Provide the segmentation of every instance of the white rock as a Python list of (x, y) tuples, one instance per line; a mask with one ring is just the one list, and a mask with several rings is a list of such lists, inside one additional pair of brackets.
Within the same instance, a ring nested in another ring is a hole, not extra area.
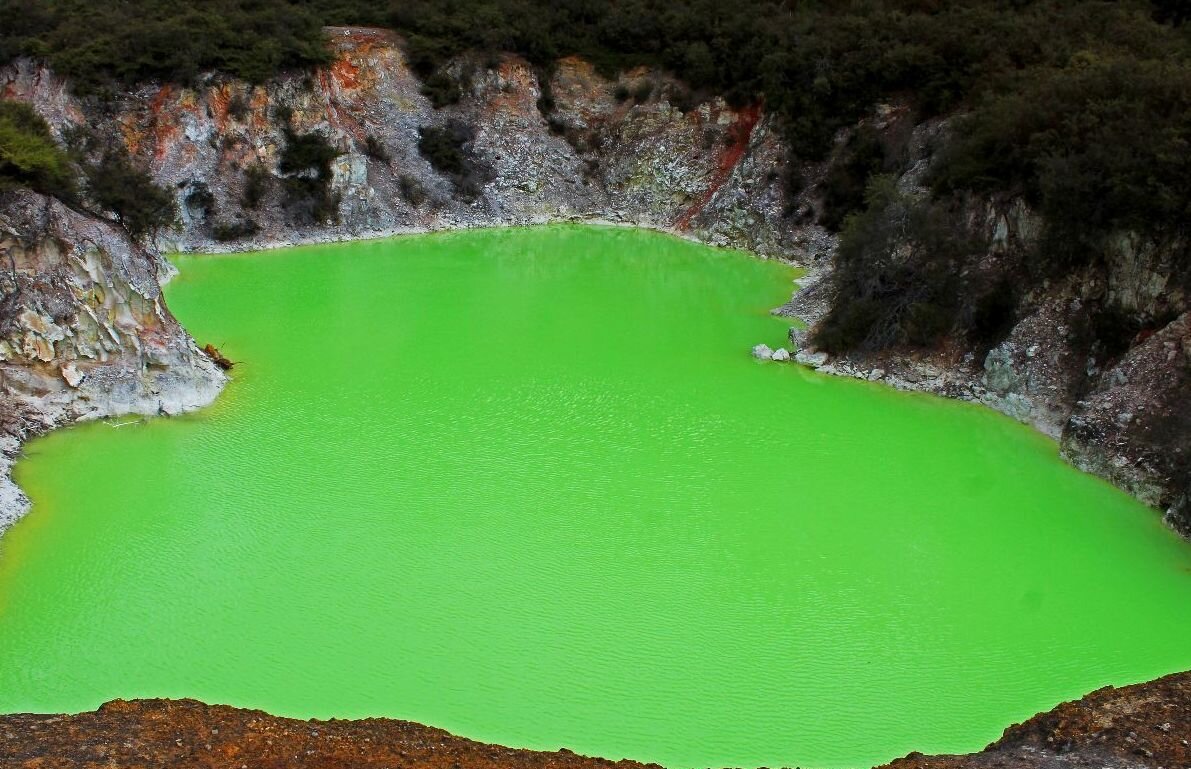
[(878, 368), (873, 368), (868, 374), (867, 379), (870, 381), (874, 381), (879, 380), (884, 378), (886, 373), (884, 369)]
[(826, 364), (828, 357), (827, 353), (823, 352), (807, 352), (799, 349), (795, 356), (795, 360), (799, 363), (817, 368)]
[(773, 351), (766, 344), (758, 344), (752, 348), (752, 355), (756, 358), (763, 360), (770, 360), (773, 356)]
[(64, 364), (61, 368), (61, 373), (63, 378), (70, 387), (75, 388), (79, 386), (86, 376), (84, 372), (79, 371), (73, 361)]
[(790, 360), (790, 354), (785, 348), (779, 348), (772, 353), (772, 360), (777, 361), (786, 361)]

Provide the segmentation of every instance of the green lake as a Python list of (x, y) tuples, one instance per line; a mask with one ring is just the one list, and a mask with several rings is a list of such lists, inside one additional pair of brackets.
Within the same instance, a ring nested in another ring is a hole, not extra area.
[(483, 741), (656, 761), (669, 766), (867, 766), (905, 753), (979, 750), (1012, 722), (1103, 685), (1135, 682), (1191, 667), (1191, 548), (1162, 526), (1157, 513), (1060, 461), (1055, 443), (990, 410), (751, 359), (752, 344), (782, 345), (788, 323), (769, 314), (791, 292), (791, 268), (643, 231), (559, 226), (432, 235), (243, 255), (183, 257), (167, 293), (170, 306), (201, 343), (213, 342), (239, 364), (219, 401), (200, 413), (121, 426), (95, 422), (32, 442), (16, 476), (34, 500), (34, 512), (0, 539), (0, 711), (84, 711), (116, 697), (191, 697), (305, 717), (390, 716), (419, 721)]

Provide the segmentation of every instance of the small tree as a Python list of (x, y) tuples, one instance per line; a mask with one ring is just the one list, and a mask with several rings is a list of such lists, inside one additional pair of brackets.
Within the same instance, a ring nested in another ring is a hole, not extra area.
[(154, 184), (150, 176), (133, 165), (126, 150), (121, 147), (106, 149), (98, 163), (86, 167), (86, 192), (91, 201), (102, 210), (110, 211), (133, 238), (139, 239), (176, 223), (177, 211), (173, 195), (167, 190)]

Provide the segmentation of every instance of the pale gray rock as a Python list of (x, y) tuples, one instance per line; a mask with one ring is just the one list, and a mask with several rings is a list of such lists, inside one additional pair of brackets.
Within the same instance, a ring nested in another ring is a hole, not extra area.
[(771, 360), (774, 354), (773, 350), (764, 344), (758, 344), (752, 348), (751, 353), (755, 358), (763, 360)]

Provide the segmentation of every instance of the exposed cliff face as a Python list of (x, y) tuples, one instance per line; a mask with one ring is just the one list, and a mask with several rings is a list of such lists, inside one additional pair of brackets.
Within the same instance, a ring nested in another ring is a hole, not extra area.
[[(548, 85), (554, 101), (548, 121), (537, 105), (544, 89), (532, 67), (512, 56), (496, 62), (457, 61), (451, 69), (465, 86), (459, 103), (435, 110), (404, 58), (398, 38), (384, 30), (333, 28), (328, 33), (339, 60), (313, 77), (289, 76), (255, 87), (237, 81), (220, 81), (192, 90), (173, 86), (149, 87), (124, 97), (114, 114), (102, 114), (74, 100), (56, 76), (26, 60), (0, 72), (0, 93), (30, 101), (57, 131), (86, 122), (121, 141), (147, 162), (159, 183), (178, 189), (181, 202), (202, 183), (215, 198), (206, 210), (183, 204), (183, 228), (162, 245), (188, 250), (251, 249), (298, 242), (356, 238), (427, 229), (528, 223), (571, 218), (609, 220), (673, 230), (712, 243), (745, 247), (764, 255), (794, 258), (819, 249), (816, 232), (797, 228), (783, 214), (785, 203), (779, 174), (785, 152), (760, 106), (733, 110), (717, 98), (681, 112), (673, 103), (683, 87), (663, 76), (641, 70), (626, 74), (624, 85), (654, 84), (653, 95), (643, 103), (616, 100), (615, 86), (579, 59), (561, 60)], [(277, 162), (285, 142), (286, 114), (295, 133), (321, 132), (342, 153), (334, 162), (332, 187), (341, 197), (338, 223), (301, 224), (285, 209)], [(420, 129), (462, 124), (473, 133), (463, 150), (486, 179), (475, 199), (467, 199), (418, 151)], [(259, 164), (274, 177), (259, 207), (244, 205), (245, 169)], [(261, 228), (255, 235), (223, 241), (213, 238), (213, 225), (250, 219)], [(410, 196), (410, 180), (426, 194)]]
[[(1191, 537), (1191, 508), (1188, 504), (1191, 464), (1191, 361), (1188, 313), (1191, 306), (1179, 280), (1175, 259), (1182, 244), (1158, 242), (1122, 232), (1111, 243), (1106, 258), (1059, 279), (1047, 281), (1015, 298), (1012, 327), (990, 350), (954, 334), (935, 350), (894, 349), (832, 357), (809, 346), (807, 332), (792, 329), (791, 338), (801, 348), (796, 358), (821, 372), (884, 381), (897, 388), (923, 391), (983, 403), (1058, 439), (1064, 457), (1076, 466), (1100, 476), (1164, 512), (1166, 521), (1184, 536)], [(1019, 200), (997, 202), (970, 200), (967, 211), (975, 237), (989, 245), (974, 262), (954, 268), (1022, 285), (1025, 261), (1039, 244), (1043, 228), (1040, 218)], [(823, 262), (803, 281), (805, 286), (780, 312), (815, 327), (835, 303), (831, 264)], [(1089, 341), (1092, 308), (1148, 319), (1146, 328), (1124, 339), (1125, 350), (1109, 350)], [(921, 176), (931, 160), (929, 136), (941, 127), (929, 124), (917, 127), (909, 150), (916, 160), (898, 181), (898, 188), (912, 195), (925, 195)]]
[[(582, 757), (564, 748), (555, 753), (521, 750), (473, 742), (427, 726), (389, 719), (306, 721), (273, 717), (263, 712), (208, 705), (190, 700), (112, 701), (94, 712), (68, 716), (18, 715), (0, 716), (0, 763), (7, 767), (201, 767), (419, 767), (423, 769), (490, 769), (494, 767), (573, 769), (657, 769), (656, 765)], [(1115, 689), (1110, 686), (1007, 729), (1003, 737), (978, 754), (951, 756), (926, 756), (914, 753), (889, 765), (890, 769), (959, 769), (963, 767), (1183, 767), (1191, 760), (1191, 673), (1180, 673), (1144, 684)]]
[(123, 231), (109, 223), (70, 209), (58, 201), (29, 192), (16, 192), (0, 198), (0, 424), (0, 532), (27, 510), (29, 502), (7, 474), (23, 439), (60, 424), (121, 414), (173, 414), (210, 403), (222, 386), (223, 376), (170, 315), (162, 300), (157, 275), (164, 265), (150, 252), (131, 243)]
[[(59, 77), (27, 60), (0, 70), (0, 95), (30, 101), (57, 132), (87, 124), (144, 160), (159, 183), (177, 191), (182, 226), (158, 239), (161, 248), (202, 251), (245, 249), (437, 229), (577, 219), (611, 221), (660, 228), (705, 241), (791, 260), (812, 268), (801, 292), (781, 311), (813, 326), (833, 303), (830, 269), (835, 238), (797, 213), (812, 203), (813, 186), (792, 201), (783, 180), (784, 149), (761, 105), (734, 109), (716, 98), (692, 106), (683, 86), (657, 73), (637, 69), (609, 82), (581, 60), (562, 59), (546, 83), (520, 58), (454, 61), (449, 70), (463, 87), (457, 103), (435, 110), (405, 60), (399, 38), (387, 31), (336, 27), (328, 32), (337, 61), (313, 76), (288, 75), (260, 86), (216, 78), (195, 89), (153, 85), (123, 96), (114, 109), (77, 101)], [(1061, 439), (1066, 457), (1164, 510), (1175, 527), (1191, 533), (1187, 497), (1190, 430), (1180, 407), (1188, 395), (1186, 318), (1181, 317), (1119, 357), (1090, 354), (1080, 337), (1081, 308), (1092, 299), (1167, 320), (1187, 311), (1187, 298), (1171, 280), (1170, 246), (1121, 234), (1110, 251), (1106, 269), (1084, 272), (1020, 298), (1017, 323), (1002, 341), (988, 353), (959, 338), (928, 354), (900, 352), (833, 360), (804, 348), (799, 358), (826, 373), (852, 375), (985, 403)], [(290, 132), (323, 134), (341, 154), (331, 164), (330, 190), (337, 198), (338, 221), (305, 221), (286, 200), (286, 180), (277, 169)], [(1012, 272), (1013, 256), (1039, 237), (1040, 222), (1024, 205), (974, 201), (971, 216), (991, 245), (978, 270)], [(466, 139), (460, 149), (475, 189), (462, 194), (456, 179), (437, 170), (418, 147), (422, 130), (448, 128)], [(898, 187), (919, 192), (936, 137), (946, 126), (934, 121), (915, 127), (908, 145), (912, 160)], [(905, 131), (904, 110), (884, 107), (872, 119), (881, 131)], [(264, 170), (258, 203), (250, 201), (248, 169)], [(811, 181), (823, 173), (820, 167), (801, 170)], [(648, 99), (623, 98), (649, 90)]]
[[(785, 153), (760, 106), (736, 110), (715, 99), (682, 112), (670, 102), (682, 86), (644, 69), (625, 75), (626, 85), (654, 84), (653, 97), (641, 103), (617, 100), (613, 84), (580, 60), (562, 60), (548, 85), (555, 102), (548, 123), (538, 106), (543, 86), (527, 63), (509, 56), (497, 62), (457, 61), (453, 72), (467, 85), (458, 104), (435, 110), (392, 33), (368, 29), (329, 29), (337, 62), (312, 76), (292, 75), (261, 86), (216, 79), (196, 89), (154, 85), (122, 96), (114, 108), (76, 100), (64, 80), (28, 60), (0, 70), (0, 95), (30, 102), (58, 134), (84, 125), (108, 140), (119, 141), (146, 164), (159, 184), (177, 191), (181, 227), (158, 237), (160, 249), (208, 251), (246, 249), (448, 228), (532, 223), (563, 219), (605, 220), (668, 229), (697, 239), (789, 258), (825, 251), (820, 233), (796, 228), (785, 218), (779, 170)], [(26, 193), (0, 207), (8, 234), (0, 249), (18, 259), (22, 292), (7, 294), (9, 334), (0, 344), (11, 423), (5, 448), (13, 456), (22, 437), (62, 422), (121, 413), (173, 412), (205, 404), (216, 394), (222, 378), (173, 320), (162, 303), (154, 271), (169, 269), (155, 254), (130, 243), (118, 227)], [(285, 180), (277, 169), (289, 132), (322, 134), (341, 154), (332, 162), (330, 188), (338, 198), (338, 221), (305, 221), (286, 203)], [(462, 152), (483, 183), (475, 196), (461, 195), (450, 177), (436, 170), (418, 148), (422, 129), (463, 125), (469, 137)], [(0, 521), (12, 522), (29, 503), (8, 480), (0, 490)], [(248, 168), (265, 169), (263, 194), (255, 205), (245, 200)], [(256, 232), (227, 233), (250, 220)]]

